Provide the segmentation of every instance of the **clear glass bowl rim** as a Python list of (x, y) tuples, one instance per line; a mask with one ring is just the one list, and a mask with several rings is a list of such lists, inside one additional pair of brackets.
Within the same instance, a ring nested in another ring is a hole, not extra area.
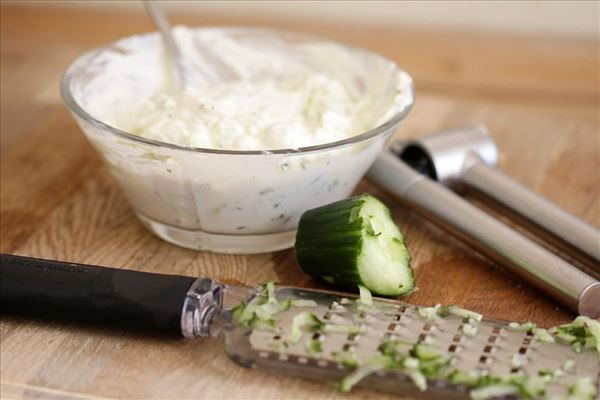
[[(199, 153), (237, 155), (252, 155), (301, 154), (341, 148), (365, 141), (377, 136), (384, 134), (397, 125), (408, 113), (414, 104), (415, 98), (414, 84), (411, 79), (408, 89), (411, 93), (411, 101), (384, 123), (368, 131), (342, 140), (316, 145), (294, 148), (266, 150), (232, 150), (183, 146), (142, 137), (119, 129), (105, 123), (95, 118), (80, 106), (73, 96), (70, 90), (70, 83), (74, 72), (73, 70), (82, 59), (93, 59), (95, 55), (115, 44), (115, 41), (107, 45), (84, 53), (71, 63), (63, 75), (60, 84), (60, 93), (69, 110), (88, 123), (104, 131), (122, 138), (142, 143), (156, 147)], [(360, 47), (350, 45), (315, 35), (276, 29), (257, 27), (232, 27), (226, 26), (216, 27), (196, 28), (191, 29), (234, 31), (241, 31), (262, 32), (274, 35), (290, 35), (298, 38), (325, 41), (368, 54), (377, 56), (393, 64), (398, 72), (407, 73), (394, 62), (376, 53)], [(118, 39), (120, 41), (137, 35), (133, 35)], [(149, 32), (145, 34), (157, 33)]]

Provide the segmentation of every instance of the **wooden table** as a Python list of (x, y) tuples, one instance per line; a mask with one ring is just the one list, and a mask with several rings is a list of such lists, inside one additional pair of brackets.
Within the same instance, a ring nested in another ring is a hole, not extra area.
[[(291, 250), (251, 256), (221, 255), (183, 249), (161, 241), (140, 225), (107, 171), (62, 104), (58, 92), (59, 75), (79, 53), (117, 38), (153, 28), (143, 14), (130, 11), (103, 11), (21, 6), (2, 2), (1, 16), (1, 247), (1, 252), (151, 271), (213, 277), (227, 283), (252, 285), (269, 280), (292, 285), (319, 287), (299, 270)], [(398, 62), (414, 76), (418, 95), (416, 106), (397, 134), (404, 137), (423, 134), (437, 129), (477, 122), (486, 124), (502, 152), (501, 169), (597, 227), (600, 223), (599, 204), (600, 168), (598, 41), (528, 38), (456, 32), (440, 32), (403, 28), (372, 28), (265, 21), (250, 21), (182, 16), (176, 21), (193, 25), (239, 24), (265, 25), (325, 35), (380, 52)], [(5, 317), (1, 319), (1, 398), (309, 398), (391, 398), (376, 392), (358, 391), (343, 396), (324, 385), (243, 369), (230, 362), (216, 340), (189, 341), (164, 339), (121, 332), (79, 327), (66, 323), (47, 324)], [(369, 191), (388, 203), (412, 250), (419, 291), (405, 299), (416, 304), (455, 303), (495, 318), (532, 321), (543, 326), (569, 321), (573, 314), (405, 209), (374, 186), (364, 181), (356, 191)]]

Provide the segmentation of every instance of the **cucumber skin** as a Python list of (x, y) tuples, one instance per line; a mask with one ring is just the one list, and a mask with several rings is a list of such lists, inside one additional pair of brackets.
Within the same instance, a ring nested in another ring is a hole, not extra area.
[[(361, 218), (349, 221), (354, 209), (359, 208), (365, 203), (366, 194), (306, 211), (301, 217), (299, 222), (295, 245), (296, 260), (306, 274), (318, 280), (324, 280), (324, 276), (334, 278), (334, 284), (349, 291), (356, 292), (358, 284), (364, 285), (359, 275), (357, 261), (362, 249), (363, 239), (361, 234), (362, 228), (362, 222)], [(346, 221), (342, 225), (339, 221)], [(335, 217), (331, 217), (333, 213)]]

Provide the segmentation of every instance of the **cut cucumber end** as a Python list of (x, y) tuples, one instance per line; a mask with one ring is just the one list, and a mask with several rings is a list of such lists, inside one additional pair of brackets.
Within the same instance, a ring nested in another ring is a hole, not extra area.
[(387, 296), (396, 296), (406, 294), (414, 289), (414, 277), (411, 265), (411, 257), (404, 243), (404, 237), (395, 223), (388, 208), (376, 198), (369, 195), (359, 213), (363, 221), (362, 248), (357, 262), (359, 275), (365, 286), (375, 294)]
[(364, 286), (375, 294), (386, 296), (396, 296), (408, 293), (414, 289), (414, 278), (411, 266), (411, 257), (404, 243), (404, 238), (394, 221), (389, 210), (382, 202), (367, 193), (308, 211), (300, 219), (295, 247), (297, 261), (306, 273), (340, 287), (356, 291), (358, 285)]

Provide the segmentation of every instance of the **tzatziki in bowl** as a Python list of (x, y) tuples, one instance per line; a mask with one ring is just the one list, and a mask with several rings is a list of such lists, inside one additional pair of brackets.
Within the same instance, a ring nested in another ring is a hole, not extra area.
[(151, 33), (124, 38), (106, 47), (84, 54), (68, 68), (60, 85), (63, 99), (88, 138), (103, 158), (140, 220), (153, 232), (169, 242), (192, 249), (234, 253), (260, 253), (287, 248), (293, 245), (298, 220), (304, 211), (348, 197), (413, 104), (414, 92), (411, 77), (390, 61), (365, 50), (306, 35), (259, 28), (196, 28), (176, 27), (173, 32), (187, 62), (201, 63), (197, 48), (210, 49), (237, 78), (212, 84), (187, 85), (181, 92), (172, 89), (159, 34)]

